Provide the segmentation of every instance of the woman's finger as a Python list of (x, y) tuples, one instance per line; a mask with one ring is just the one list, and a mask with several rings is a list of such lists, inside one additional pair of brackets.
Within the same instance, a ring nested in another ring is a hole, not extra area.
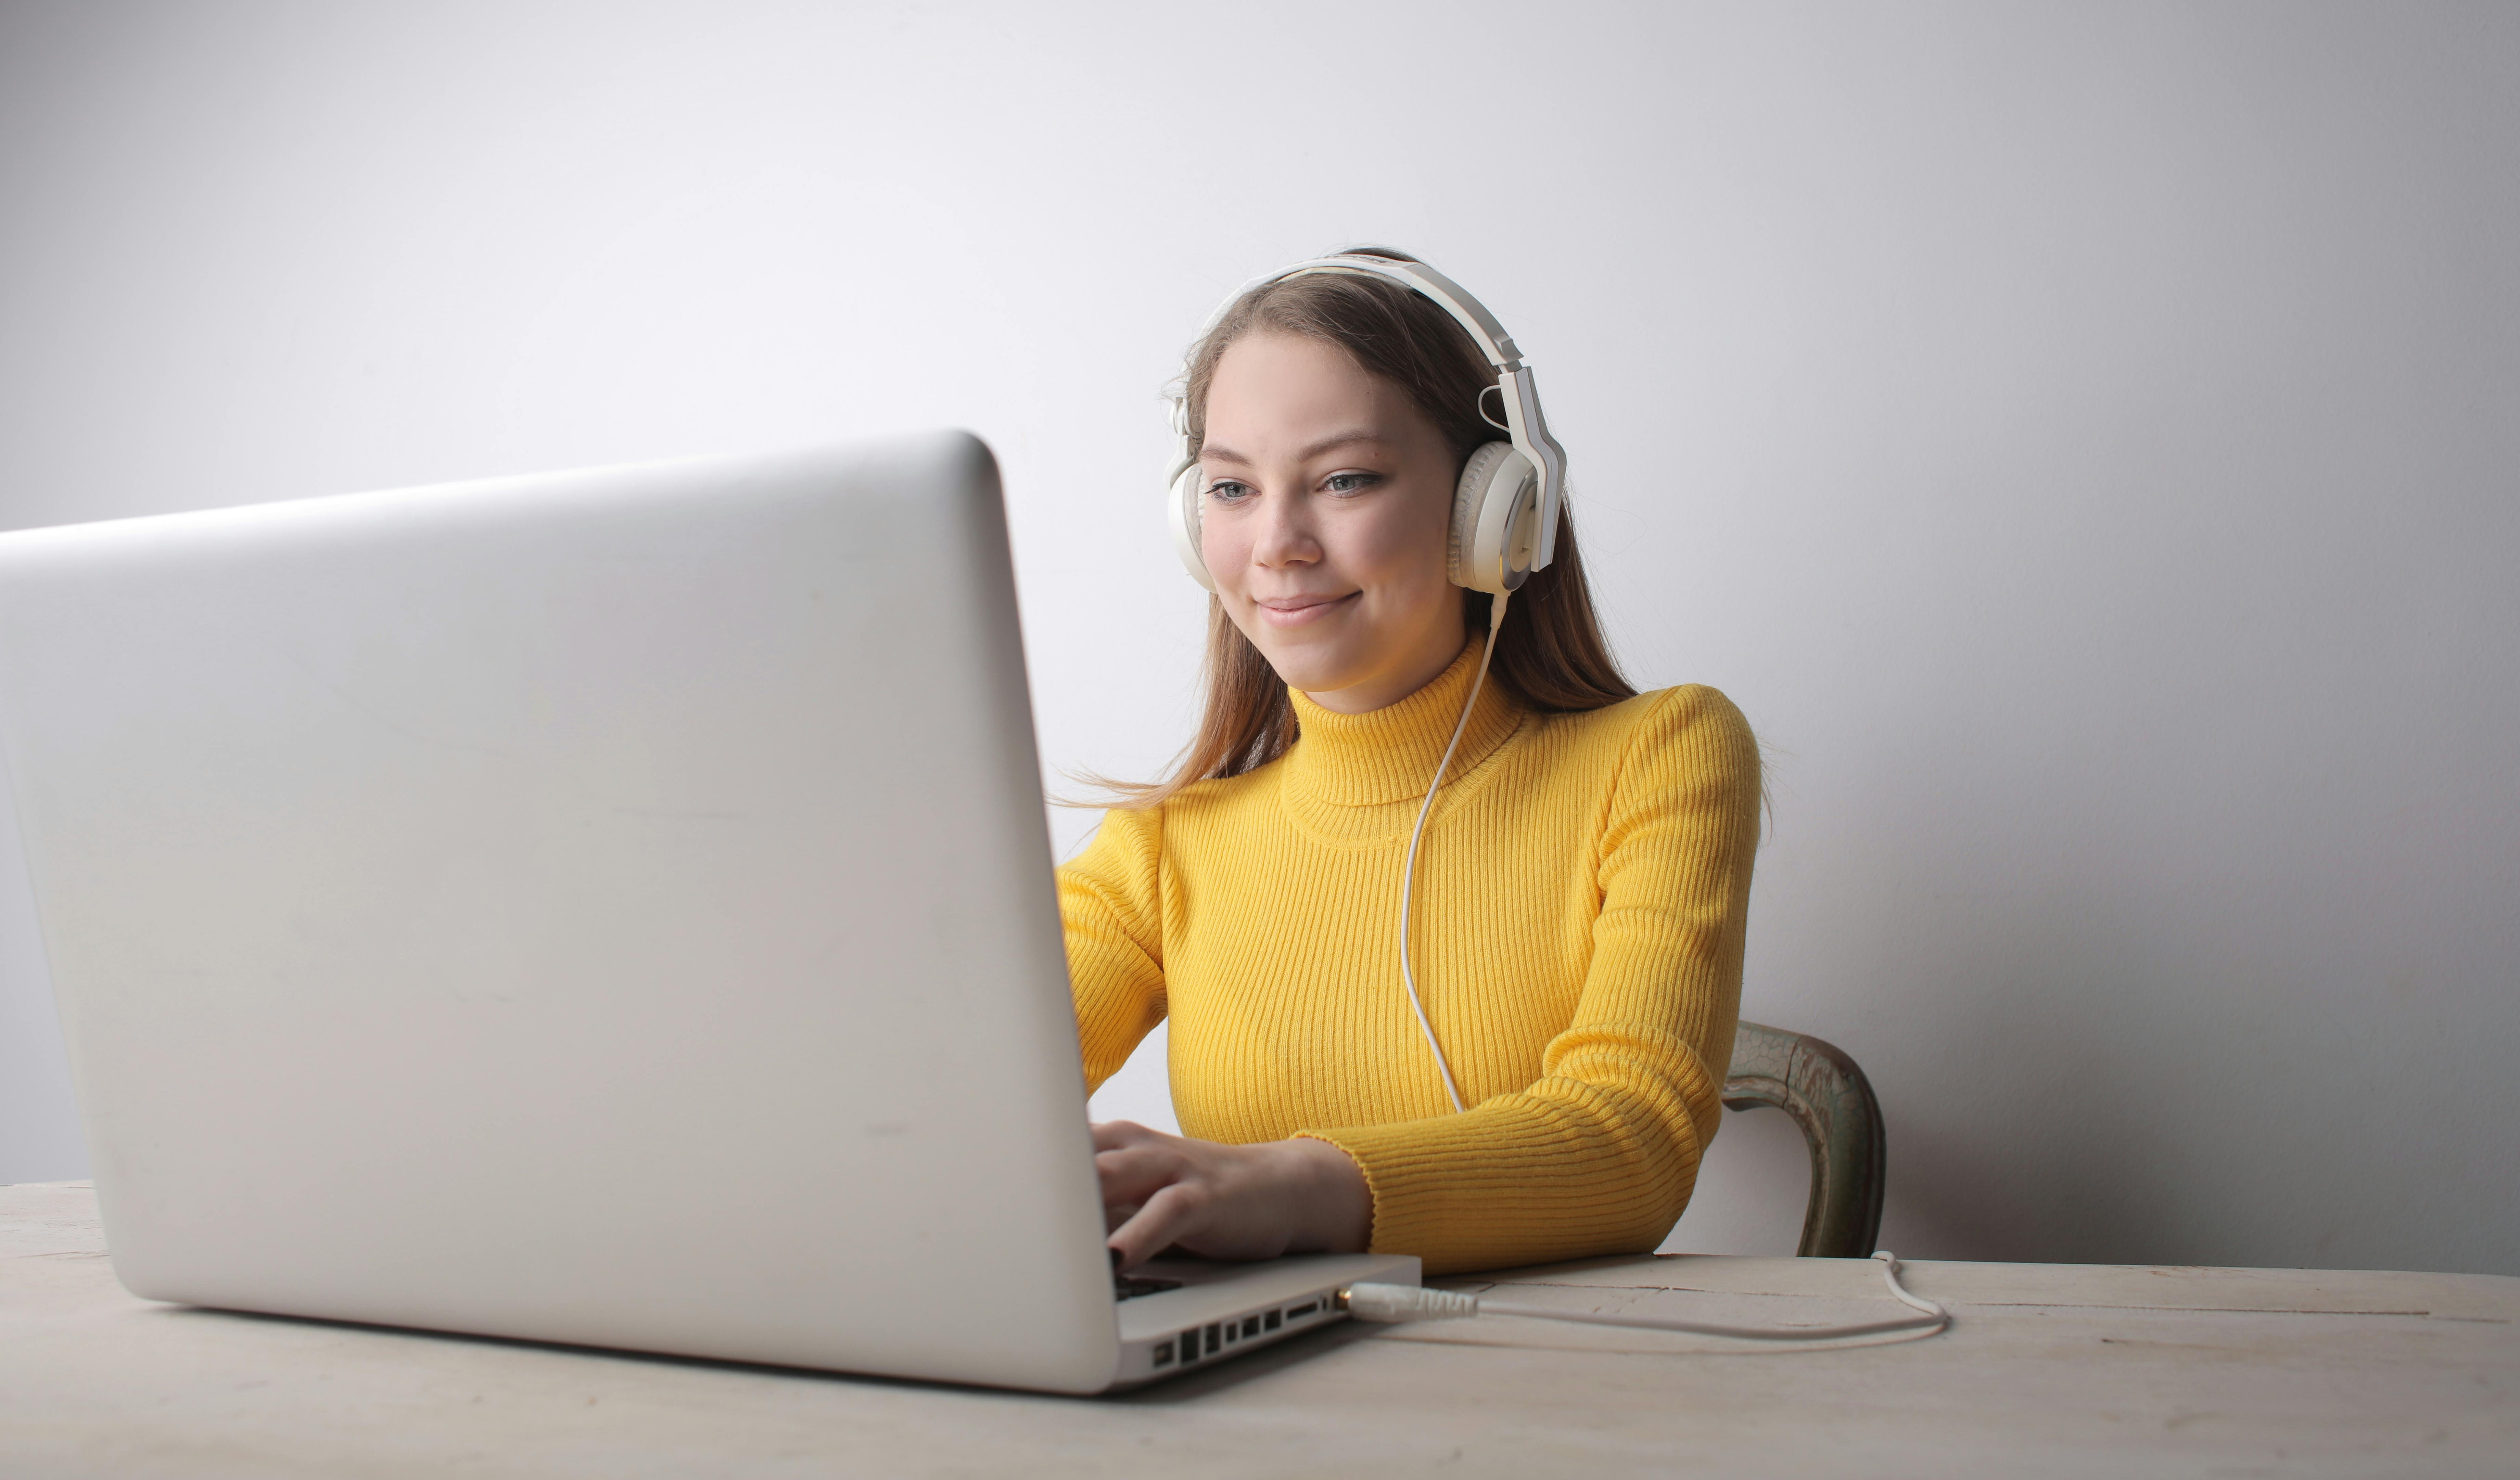
[(1090, 1129), (1097, 1151), (1116, 1149), (1152, 1141), (1167, 1140), (1160, 1133), (1132, 1121), (1091, 1123)]
[(1204, 1199), (1185, 1185), (1173, 1184), (1156, 1192), (1107, 1237), (1108, 1246), (1119, 1254), (1121, 1270), (1133, 1269), (1186, 1238), (1193, 1236)]
[(1181, 1180), (1192, 1172), (1185, 1158), (1163, 1147), (1140, 1146), (1100, 1152), (1095, 1159), (1104, 1204), (1143, 1203), (1159, 1189)]

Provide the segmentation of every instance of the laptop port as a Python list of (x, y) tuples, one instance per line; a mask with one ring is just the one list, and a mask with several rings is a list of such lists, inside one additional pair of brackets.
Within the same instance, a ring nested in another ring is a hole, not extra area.
[(1174, 1343), (1169, 1339), (1158, 1344), (1153, 1348), (1152, 1359), (1152, 1367), (1161, 1368), (1171, 1365), (1174, 1360)]
[(1246, 1340), (1258, 1336), (1260, 1324), (1258, 1316), (1244, 1318), (1241, 1323), (1241, 1336)]
[(1204, 1348), (1207, 1355), (1214, 1355), (1221, 1349), (1220, 1328), (1215, 1324), (1209, 1324), (1204, 1329)]
[(1300, 1305), (1287, 1308), (1284, 1314), (1287, 1320), (1291, 1321), (1303, 1319), (1315, 1315), (1319, 1308), (1318, 1301), (1309, 1301)]
[(1274, 1310), (1264, 1314), (1263, 1326), (1264, 1330), (1273, 1331), (1280, 1328), (1282, 1322), (1281, 1314)]

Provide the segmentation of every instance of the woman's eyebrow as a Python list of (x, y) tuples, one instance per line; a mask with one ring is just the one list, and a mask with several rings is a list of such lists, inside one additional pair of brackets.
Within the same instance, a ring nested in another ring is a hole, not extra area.
[[(1326, 453), (1348, 445), (1367, 444), (1379, 446), (1383, 439), (1367, 429), (1352, 429), (1331, 434), (1308, 444), (1296, 454), (1296, 461), (1309, 461)], [(1214, 442), (1202, 442), (1199, 455), (1201, 460), (1252, 466), (1252, 460), (1238, 451)]]
[(1306, 446), (1298, 455), (1298, 461), (1308, 461), (1325, 453), (1345, 446), (1357, 444), (1380, 445), (1382, 439), (1370, 430), (1353, 429), (1328, 435)]

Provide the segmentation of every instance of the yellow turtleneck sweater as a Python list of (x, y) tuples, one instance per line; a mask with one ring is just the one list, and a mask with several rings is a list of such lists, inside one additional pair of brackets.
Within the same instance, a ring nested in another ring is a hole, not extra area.
[(1372, 1192), (1372, 1249), (1419, 1255), (1430, 1274), (1653, 1249), (1680, 1216), (1720, 1115), (1719, 1096), (1734, 1034), (1759, 798), (1757, 746), (1740, 713), (1714, 689), (1672, 688), (1583, 714), (1536, 714), (1486, 686), (1429, 819), (1419, 857), (1411, 957), (1426, 1011), (1470, 1108), (1455, 1115), (1401, 983), (1397, 935), (1403, 857), (1413, 820), (1478, 667), (1475, 642), (1438, 679), (1400, 702), (1361, 716), (1333, 713), (1293, 693), (1301, 738), (1284, 756), (1244, 776), (1191, 785), (1156, 809), (1110, 811), (1092, 844), (1058, 875), (1088, 1083), (1097, 1087), (1169, 1015), (1171, 1095), (1185, 1135), (1238, 1144), (1308, 1135), (1336, 1144), (1358, 1163)]

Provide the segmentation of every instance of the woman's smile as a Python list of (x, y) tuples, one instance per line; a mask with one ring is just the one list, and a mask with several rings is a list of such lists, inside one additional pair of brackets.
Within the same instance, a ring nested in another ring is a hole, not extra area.
[(1304, 595), (1263, 599), (1256, 603), (1257, 612), (1262, 621), (1273, 627), (1283, 629), (1298, 627), (1322, 620), (1346, 609), (1363, 596), (1361, 591), (1351, 591), (1343, 595)]

